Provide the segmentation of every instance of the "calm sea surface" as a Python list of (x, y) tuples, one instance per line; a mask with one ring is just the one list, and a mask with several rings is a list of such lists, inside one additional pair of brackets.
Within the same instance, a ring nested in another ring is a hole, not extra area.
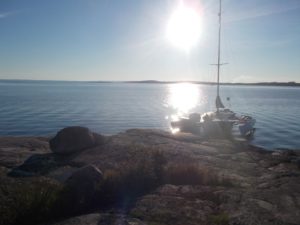
[[(41, 81), (0, 81), (0, 135), (50, 135), (55, 133), (60, 129), (67, 126), (76, 125), (86, 126), (95, 131), (107, 134), (114, 134), (130, 128), (157, 128), (170, 130), (170, 121), (178, 116), (197, 111), (201, 113), (214, 110), (216, 86), (185, 84), (144, 84), (122, 83), (100, 83)], [(300, 88), (280, 87), (233, 86), (221, 86), (221, 94), (224, 104), (236, 112), (253, 116), (257, 119), (255, 136), (252, 143), (269, 149), (280, 148), (287, 148), (300, 149)], [(226, 98), (230, 97), (229, 102)]]

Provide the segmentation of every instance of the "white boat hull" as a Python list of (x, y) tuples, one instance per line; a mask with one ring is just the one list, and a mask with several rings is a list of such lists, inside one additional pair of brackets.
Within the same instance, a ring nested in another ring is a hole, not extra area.
[(179, 121), (171, 122), (172, 129), (173, 128), (179, 129), (182, 132), (186, 132), (198, 134), (202, 134), (205, 136), (224, 137), (228, 137), (232, 135), (233, 126), (238, 126), (241, 136), (248, 137), (254, 134), (255, 129), (254, 127), (256, 120), (249, 116), (243, 116), (239, 117), (235, 115), (232, 111), (225, 110), (225, 112), (224, 111), (205, 113), (200, 118), (200, 113), (198, 117), (196, 113), (191, 114), (188, 118), (181, 118)]

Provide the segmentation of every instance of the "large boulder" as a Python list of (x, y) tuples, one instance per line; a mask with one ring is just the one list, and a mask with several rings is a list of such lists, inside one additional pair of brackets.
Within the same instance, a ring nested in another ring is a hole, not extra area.
[(76, 126), (72, 126), (74, 127), (68, 127), (61, 130), (57, 133), (55, 137), (50, 140), (50, 146), (51, 150), (55, 153), (62, 154), (69, 154), (75, 152), (95, 146), (98, 142), (95, 137), (95, 136), (88, 128)]
[(95, 200), (97, 200), (96, 196), (100, 186), (103, 182), (104, 178), (103, 177), (103, 173), (94, 165), (88, 165), (80, 168), (76, 171), (67, 179), (65, 183), (66, 190), (66, 194), (68, 205), (69, 203), (68, 209), (74, 212), (76, 212), (86, 208), (92, 206)]
[(83, 191), (88, 191), (91, 187), (92, 189), (94, 185), (99, 183), (103, 181), (103, 173), (94, 165), (91, 164), (80, 168), (72, 174), (68, 180), (66, 181), (66, 185), (68, 185), (70, 187), (74, 187), (82, 190)]

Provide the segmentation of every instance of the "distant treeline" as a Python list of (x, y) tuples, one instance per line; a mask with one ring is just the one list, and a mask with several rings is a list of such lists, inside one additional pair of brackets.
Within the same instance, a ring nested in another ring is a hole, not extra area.
[[(246, 85), (265, 86), (287, 86), (296, 87), (300, 87), (300, 83), (292, 82), (267, 82), (249, 83), (236, 83), (226, 82), (224, 83), (220, 83), (220, 85)], [(218, 83), (214, 82), (210, 82), (192, 81), (162, 81), (150, 80), (147, 80), (143, 81), (125, 81), (125, 83), (150, 83), (148, 84), (157, 83), (166, 84), (177, 83), (181, 83), (183, 82), (196, 84), (215, 85)]]
[[(58, 82), (69, 83), (73, 82), (74, 83), (81, 83), (79, 82), (86, 83), (134, 83), (155, 84), (165, 84), (184, 83), (202, 84), (205, 85), (214, 85), (218, 84), (215, 82), (211, 82), (193, 81), (162, 81), (152, 80), (132, 81), (72, 81), (52, 80), (28, 80), (8, 79), (0, 79), (1, 84), (2, 83), (42, 83), (49, 82), (53, 83)], [(279, 86), (296, 87), (300, 87), (300, 83), (297, 83), (293, 81), (289, 82), (268, 82), (248, 83), (234, 83), (228, 82), (220, 83), (220, 85), (241, 85), (266, 86)]]

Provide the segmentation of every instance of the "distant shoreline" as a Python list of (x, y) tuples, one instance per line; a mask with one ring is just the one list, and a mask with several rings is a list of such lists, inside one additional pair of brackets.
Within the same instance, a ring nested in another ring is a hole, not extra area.
[[(225, 82), (221, 82), (220, 85), (237, 85), (256, 86), (281, 86), (296, 87), (300, 87), (300, 83), (292, 82), (266, 82), (248, 83), (237, 83)], [(163, 81), (147, 80), (145, 81), (123, 81), (123, 83), (137, 83), (156, 84), (163, 84), (182, 83), (203, 84), (204, 85), (214, 85), (218, 84), (215, 82), (211, 82), (193, 81)]]
[[(131, 81), (85, 81), (57, 80), (45, 80), (15, 79), (0, 79), (0, 82), (10, 83), (27, 82), (63, 82), (94, 83), (126, 83), (147, 84), (166, 84), (187, 83), (198, 84), (207, 85), (214, 85), (218, 84), (215, 82), (195, 81), (163, 81), (151, 80)], [(292, 87), (300, 87), (300, 83), (294, 82), (261, 82), (249, 83), (245, 83), (237, 82), (239, 83), (227, 82), (221, 82), (220, 85), (229, 85), (250, 86), (271, 86)]]

